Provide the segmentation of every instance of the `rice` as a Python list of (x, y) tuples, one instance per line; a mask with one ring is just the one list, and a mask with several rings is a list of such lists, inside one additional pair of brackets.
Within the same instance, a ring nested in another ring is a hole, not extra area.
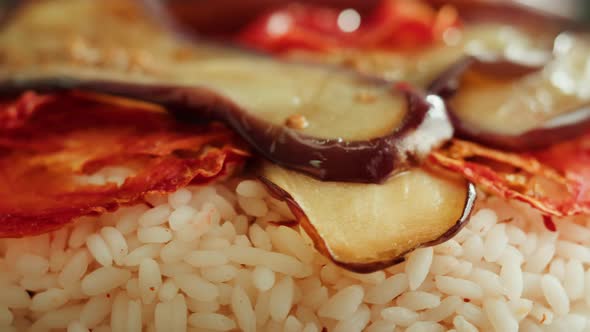
[[(343, 270), (315, 251), (301, 229), (270, 223), (292, 219), (286, 206), (270, 197), (258, 180), (234, 180), (206, 186), (190, 186), (169, 195), (152, 195), (148, 199), (152, 207), (142, 204), (97, 217), (83, 217), (73, 225), (47, 235), (30, 238), (0, 240), (0, 331), (46, 330), (110, 332), (145, 331), (317, 331), (460, 331), (584, 331), (590, 328), (590, 232), (586, 227), (590, 220), (584, 217), (555, 220), (558, 232), (550, 232), (542, 227), (540, 214), (524, 205), (491, 197), (479, 202), (468, 226), (450, 241), (434, 247), (415, 250), (402, 264), (370, 274), (358, 274)], [(513, 222), (501, 222), (498, 216), (513, 216)]]
[(432, 263), (433, 257), (433, 248), (423, 248), (415, 251), (413, 255), (411, 255), (406, 264), (406, 272), (408, 276), (409, 282), (409, 286), (411, 290), (416, 290), (424, 281), (430, 269)]

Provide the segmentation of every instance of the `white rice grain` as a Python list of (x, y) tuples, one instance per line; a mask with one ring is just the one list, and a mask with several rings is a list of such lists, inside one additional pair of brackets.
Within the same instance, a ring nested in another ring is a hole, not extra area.
[(224, 250), (230, 260), (236, 263), (254, 266), (259, 265), (264, 265), (276, 272), (283, 273), (290, 276), (303, 277), (307, 276), (310, 272), (309, 267), (292, 257), (284, 254), (266, 251), (256, 248), (248, 248), (232, 246)]
[(142, 332), (142, 315), (141, 304), (139, 301), (131, 300), (127, 302), (126, 329), (127, 332)]
[[(259, 293), (257, 297), (255, 306), (254, 307), (254, 311), (256, 318), (257, 327), (264, 326), (270, 318), (270, 291), (264, 291), (266, 292)], [(306, 307), (299, 306), (297, 311), (305, 310)]]
[[(464, 254), (464, 258), (470, 261), (475, 262), (479, 262), (484, 254), (484, 244), (481, 236), (477, 234), (474, 234), (469, 237), (466, 240), (463, 244)], [(482, 234), (482, 231), (477, 233)]]
[(185, 296), (181, 294), (177, 294), (174, 298), (171, 303), (172, 309), (170, 331), (173, 332), (186, 332), (187, 328), (188, 318), (188, 310)]
[(181, 188), (168, 196), (168, 202), (171, 207), (175, 209), (179, 209), (179, 208), (184, 206), (190, 202), (192, 198), (192, 192), (189, 190), (185, 188)]
[(517, 321), (520, 321), (529, 315), (533, 307), (533, 301), (526, 299), (517, 299), (513, 300), (509, 300), (508, 304), (513, 314)]
[(554, 311), (559, 315), (564, 315), (568, 313), (570, 309), (570, 305), (568, 296), (560, 281), (555, 277), (551, 275), (544, 275), (541, 279), (541, 285), (543, 292), (544, 297)]
[(362, 332), (369, 322), (370, 320), (370, 311), (367, 305), (361, 305), (356, 312), (351, 315), (345, 319), (338, 322), (333, 330), (335, 332)]
[(556, 249), (554, 243), (547, 243), (541, 246), (528, 257), (524, 269), (525, 271), (535, 273), (540, 273), (547, 267), (554, 255)]
[(159, 290), (158, 295), (159, 300), (164, 302), (169, 301), (171, 301), (178, 292), (179, 288), (175, 284), (173, 279), (168, 279), (163, 282), (163, 283)]
[(127, 307), (129, 298), (124, 291), (119, 291), (113, 301), (110, 320), (110, 324), (112, 332), (125, 332), (127, 327), (126, 324)]
[(150, 244), (145, 244), (135, 249), (128, 254), (124, 259), (124, 265), (129, 267), (132, 266), (137, 266), (145, 259), (150, 258), (154, 258), (158, 257), (163, 247), (161, 244), (152, 243)]
[(35, 332), (35, 326), (40, 327), (43, 329), (66, 329), (70, 322), (77, 320), (80, 314), (83, 305), (68, 305), (59, 309), (45, 313), (34, 323), (32, 328)]
[(558, 241), (556, 247), (556, 251), (557, 255), (567, 259), (574, 259), (578, 260), (583, 263), (590, 263), (590, 249), (582, 245), (567, 241)]
[(92, 234), (87, 238), (86, 242), (86, 246), (88, 250), (92, 256), (97, 262), (103, 266), (108, 266), (112, 265), (113, 259), (110, 248), (101, 236), (97, 234)]
[(29, 275), (37, 276), (42, 275), (48, 272), (49, 268), (49, 262), (46, 258), (41, 256), (28, 253), (24, 253), (18, 259), (15, 266), (16, 270), (20, 275), (25, 276), (31, 276)]
[(293, 303), (295, 288), (294, 282), (292, 278), (286, 275), (284, 278), (274, 285), (270, 292), (270, 315), (273, 320), (279, 322), (286, 318)]
[(140, 226), (146, 227), (150, 227), (160, 225), (166, 222), (171, 212), (171, 207), (167, 204), (161, 204), (163, 205), (156, 206), (144, 212), (139, 218), (138, 222)]
[(305, 243), (299, 232), (286, 226), (280, 226), (275, 228), (267, 228), (267, 231), (270, 231), (272, 244), (276, 250), (298, 258), (302, 263), (310, 264), (313, 260), (315, 254), (311, 247)]
[(436, 276), (435, 281), (436, 287), (442, 292), (449, 295), (454, 295), (472, 300), (477, 299), (482, 299), (483, 295), (483, 291), (481, 287), (477, 284), (471, 281), (462, 279), (454, 278), (446, 276)]
[(520, 263), (513, 260), (502, 265), (500, 275), (500, 280), (505, 290), (505, 294), (508, 298), (512, 300), (520, 298), (522, 294), (523, 290), (523, 276), (521, 268)]
[(195, 267), (207, 267), (214, 266), (223, 265), (228, 263), (228, 259), (226, 255), (222, 252), (210, 250), (199, 250), (197, 251), (193, 251), (189, 253), (184, 257), (184, 261), (189, 264)]
[(458, 332), (477, 332), (478, 330), (475, 326), (468, 321), (462, 316), (461, 315), (457, 315), (453, 320), (453, 325), (457, 331)]
[(472, 217), (468, 225), (469, 229), (473, 231), (483, 237), (495, 224), (497, 220), (496, 214), (493, 210), (489, 209), (482, 209), (475, 213)]
[(89, 329), (85, 326), (79, 321), (72, 321), (67, 327), (67, 332), (89, 332)]
[(408, 276), (404, 273), (400, 273), (392, 276), (386, 279), (378, 285), (371, 287), (367, 292), (364, 300), (368, 303), (377, 304), (385, 304), (391, 301), (398, 296), (408, 289), (409, 285)]
[(252, 275), (254, 286), (258, 289), (263, 292), (269, 290), (274, 286), (275, 280), (275, 273), (267, 267), (261, 266), (256, 266), (253, 271)]
[(410, 255), (406, 263), (406, 273), (408, 277), (409, 281), (409, 286), (410, 290), (415, 290), (422, 284), (426, 277), (430, 269), (432, 263), (433, 257), (433, 251), (432, 247), (429, 247), (416, 250)]
[(420, 321), (426, 321), (439, 322), (446, 319), (455, 313), (458, 308), (463, 304), (463, 300), (456, 296), (449, 296), (441, 301), (437, 307), (424, 311), (420, 316)]
[(381, 310), (381, 316), (385, 319), (392, 322), (397, 325), (406, 327), (411, 325), (418, 320), (419, 314), (413, 311), (403, 307), (391, 307)]
[(171, 240), (173, 235), (171, 230), (167, 228), (159, 226), (154, 226), (152, 227), (140, 228), (137, 233), (138, 239), (143, 243), (166, 243)]
[(219, 296), (219, 289), (212, 283), (207, 281), (195, 274), (183, 274), (174, 277), (175, 284), (186, 294), (190, 297), (204, 301), (211, 301), (215, 299)]
[(495, 331), (500, 332), (518, 332), (518, 323), (512, 314), (509, 308), (505, 302), (501, 300), (495, 299), (488, 299), (483, 302), (483, 308), (485, 312), (487, 317), (491, 323)]
[(30, 310), (35, 311), (42, 312), (46, 312), (57, 309), (67, 303), (68, 299), (68, 295), (67, 292), (61, 289), (57, 289), (53, 288), (40, 293), (35, 294), (32, 299)]
[(91, 298), (83, 307), (80, 314), (80, 322), (87, 328), (93, 329), (99, 325), (109, 314), (111, 311), (112, 302), (110, 297), (100, 295)]
[(447, 255), (458, 257), (463, 255), (463, 249), (461, 245), (456, 241), (452, 239), (438, 245), (434, 248), (436, 254)]
[(417, 291), (410, 291), (401, 295), (397, 300), (397, 304), (401, 306), (415, 311), (434, 308), (440, 304), (440, 300), (439, 296), (427, 292)]
[(214, 313), (194, 313), (189, 316), (188, 322), (191, 326), (202, 329), (208, 329), (218, 331), (227, 331), (235, 329), (236, 325), (234, 321), (226, 316), (220, 314)]
[(481, 329), (485, 328), (489, 323), (487, 319), (480, 306), (477, 306), (472, 303), (465, 303), (457, 309), (457, 314), (461, 315), (467, 319), (471, 323), (475, 325)]
[(500, 278), (497, 274), (485, 269), (479, 268), (475, 268), (470, 276), (470, 280), (481, 286), (486, 296), (497, 296), (504, 293), (504, 289), (501, 283)]
[(101, 267), (86, 275), (81, 282), (81, 286), (83, 293), (89, 296), (93, 296), (106, 293), (124, 284), (131, 276), (131, 272), (127, 270), (110, 267)]
[(484, 257), (486, 261), (490, 262), (494, 262), (498, 260), (502, 254), (508, 243), (508, 239), (505, 232), (506, 224), (498, 224), (492, 227), (486, 237), (484, 243)]
[(340, 320), (344, 319), (353, 314), (361, 303), (364, 296), (364, 289), (358, 285), (353, 285), (342, 289), (335, 294), (325, 303), (319, 308), (318, 313), (319, 316)]
[(167, 263), (176, 263), (181, 262), (188, 252), (194, 249), (195, 244), (192, 244), (177, 240), (172, 240), (165, 245), (161, 250), (160, 255), (162, 262)]
[(283, 332), (298, 332), (302, 330), (303, 328), (303, 324), (295, 317), (291, 315), (289, 315), (285, 320), (284, 324), (283, 325)]
[(182, 230), (185, 226), (189, 224), (193, 218), (197, 214), (197, 210), (189, 206), (179, 206), (173, 211), (169, 217), (169, 225), (172, 230), (177, 231)]
[(165, 332), (169, 330), (172, 324), (171, 320), (172, 318), (172, 309), (173, 309), (171, 301), (166, 302), (161, 302), (156, 305), (154, 313), (154, 327), (156, 332)]
[(268, 194), (264, 186), (260, 182), (251, 180), (245, 180), (240, 182), (236, 188), (236, 193), (241, 196), (251, 198), (256, 198), (260, 199), (265, 198)]
[(232, 265), (218, 265), (216, 266), (205, 267), (201, 268), (201, 275), (209, 281), (216, 283), (221, 283), (228, 282), (233, 279), (237, 276), (240, 270), (236, 267)]
[(253, 309), (249, 298), (245, 291), (239, 286), (235, 286), (233, 290), (231, 298), (231, 307), (232, 311), (236, 317), (238, 325), (241, 330), (245, 332), (252, 332), (256, 331), (256, 316)]
[(149, 304), (153, 302), (157, 295), (160, 287), (162, 283), (162, 279), (160, 270), (159, 265), (154, 259), (146, 258), (141, 262), (139, 266), (138, 277), (138, 285), (141, 296), (142, 302), (145, 304)]
[(396, 326), (392, 322), (385, 320), (377, 320), (372, 323), (367, 327), (366, 332), (394, 332)]
[(100, 232), (101, 236), (109, 247), (112, 257), (116, 265), (122, 265), (125, 257), (128, 254), (129, 250), (127, 243), (122, 233), (117, 229), (113, 227), (103, 227)]
[(71, 233), (68, 242), (68, 247), (75, 249), (79, 248), (86, 243), (86, 240), (90, 234), (94, 231), (94, 224), (90, 222), (81, 222), (79, 221), (76, 226)]
[(406, 332), (444, 332), (445, 330), (443, 326), (439, 324), (432, 322), (415, 322), (406, 329)]
[(530, 313), (530, 316), (536, 320), (538, 324), (545, 325), (550, 325), (553, 321), (554, 313), (549, 309), (542, 305), (538, 303), (535, 303)]
[(582, 298), (584, 295), (585, 284), (584, 275), (584, 268), (581, 262), (575, 260), (571, 260), (566, 263), (565, 270), (565, 276), (563, 284), (570, 301), (575, 301)]
[(257, 198), (251, 198), (242, 196), (238, 196), (238, 201), (239, 205), (244, 212), (255, 217), (261, 217), (265, 216), (268, 212), (268, 207), (265, 201), (261, 199)]
[(565, 261), (561, 258), (557, 258), (553, 260), (549, 266), (549, 274), (555, 276), (558, 280), (563, 281), (565, 278)]
[(459, 261), (456, 257), (445, 255), (434, 255), (431, 267), (429, 272), (435, 275), (446, 275), (455, 270), (459, 265)]

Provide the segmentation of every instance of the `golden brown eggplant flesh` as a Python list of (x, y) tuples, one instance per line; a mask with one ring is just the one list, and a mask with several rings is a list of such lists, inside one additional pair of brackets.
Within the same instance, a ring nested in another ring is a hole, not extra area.
[(465, 225), (472, 209), (476, 194), (474, 186), (462, 178), (419, 168), (414, 168), (394, 176), (381, 185), (335, 182), (323, 182), (302, 174), (288, 170), (272, 164), (266, 164), (262, 167), (261, 178), (271, 193), (279, 199), (286, 201), (302, 227), (311, 238), (319, 251), (339, 265), (348, 269), (359, 272), (372, 272), (400, 262), (405, 254), (417, 248), (441, 243), (451, 238)]

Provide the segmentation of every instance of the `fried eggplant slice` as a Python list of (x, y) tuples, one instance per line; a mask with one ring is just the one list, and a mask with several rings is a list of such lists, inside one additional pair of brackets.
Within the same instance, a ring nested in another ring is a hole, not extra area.
[(348, 269), (360, 272), (371, 272), (400, 262), (406, 253), (420, 247), (432, 245), (446, 241), (456, 234), (467, 221), (475, 199), (475, 190), (473, 185), (459, 177), (447, 177), (417, 168), (395, 175), (381, 185), (334, 182), (322, 182), (305, 175), (288, 170), (272, 164), (265, 164), (261, 170), (262, 180), (273, 195), (287, 203), (302, 227), (312, 239), (317, 249), (336, 263)]
[[(156, 24), (135, 3), (108, 0), (92, 2), (35, 2), (22, 7), (0, 35), (0, 50), (4, 63), (0, 68), (0, 93), (9, 94), (28, 89), (45, 92), (74, 89), (105, 93), (157, 103), (178, 114), (204, 120), (223, 120), (263, 156), (274, 162), (324, 180), (378, 183), (395, 173), (420, 163), (431, 149), (441, 144), (452, 136), (452, 129), (442, 102), (435, 96), (428, 97), (390, 83), (341, 69), (306, 63), (292, 63), (242, 51), (200, 43), (189, 43)], [(66, 23), (51, 18), (53, 11), (72, 18)], [(63, 40), (64, 30), (72, 33), (72, 41)]]

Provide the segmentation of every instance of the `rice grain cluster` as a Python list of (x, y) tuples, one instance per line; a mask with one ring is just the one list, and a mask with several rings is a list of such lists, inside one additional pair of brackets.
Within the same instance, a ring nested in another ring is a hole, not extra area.
[(297, 227), (288, 227), (276, 222), (294, 220), (287, 207), (269, 196), (263, 186), (255, 180), (234, 179), (227, 182), (183, 189), (167, 196), (150, 196), (145, 204), (124, 208), (114, 213), (80, 219), (72, 226), (41, 236), (0, 241), (0, 331), (136, 332), (143, 331), (248, 331), (329, 332), (458, 331), (588, 331), (590, 323), (590, 219), (584, 217), (556, 220), (557, 232), (546, 229), (541, 215), (527, 206), (483, 195), (469, 225), (450, 241), (434, 247), (415, 250), (403, 264), (369, 274), (356, 274), (338, 267), (316, 252), (305, 234)]

